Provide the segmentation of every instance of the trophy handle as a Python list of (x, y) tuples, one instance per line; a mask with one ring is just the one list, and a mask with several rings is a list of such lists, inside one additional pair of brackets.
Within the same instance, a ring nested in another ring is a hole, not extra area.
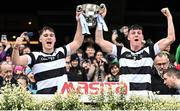
[(105, 17), (107, 12), (106, 6), (103, 2), (102, 4), (101, 2), (99, 10), (99, 15), (100, 13), (103, 17), (104, 18)]
[(100, 6), (101, 10), (102, 9), (106, 7), (104, 3), (101, 3)]
[(82, 5), (78, 5), (76, 9), (77, 12), (81, 12), (82, 10)]

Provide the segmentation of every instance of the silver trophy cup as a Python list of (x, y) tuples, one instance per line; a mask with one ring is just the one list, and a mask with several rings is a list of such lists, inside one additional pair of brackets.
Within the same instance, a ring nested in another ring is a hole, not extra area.
[(99, 6), (95, 4), (92, 4), (88, 3), (86, 4), (78, 5), (76, 11), (81, 12), (83, 13), (81, 14), (83, 14), (85, 18), (87, 23), (88, 23), (88, 27), (91, 28), (95, 27), (97, 22), (96, 19), (100, 9), (105, 7), (105, 4), (100, 4), (100, 6)]

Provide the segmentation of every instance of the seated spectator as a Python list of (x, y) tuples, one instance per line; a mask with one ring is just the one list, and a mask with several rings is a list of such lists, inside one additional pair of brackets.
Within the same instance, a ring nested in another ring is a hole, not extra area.
[(168, 88), (165, 84), (164, 86), (163, 75), (170, 66), (171, 68), (171, 66), (167, 53), (161, 52), (157, 54), (154, 60), (154, 64), (153, 73), (151, 77), (152, 83), (152, 91), (156, 93), (157, 94), (174, 94), (177, 92), (175, 91), (177, 90), (173, 89)]
[(82, 63), (84, 59), (84, 53), (82, 49), (78, 49), (76, 52), (79, 58), (80, 62), (80, 66), (82, 66)]
[(30, 47), (26, 46), (25, 46), (23, 50), (22, 48), (22, 54), (24, 55), (25, 54), (29, 54), (31, 51)]
[(110, 74), (106, 75), (105, 80), (105, 82), (118, 82), (119, 80), (120, 75), (120, 71), (119, 64), (115, 63), (116, 64), (111, 64), (109, 67), (109, 73)]
[(130, 47), (129, 44), (129, 40), (127, 38), (128, 34), (128, 30), (129, 30), (128, 26), (123, 26), (121, 29), (117, 30), (113, 30), (112, 37), (112, 41), (115, 45), (120, 46), (124, 46), (128, 48)]
[(17, 84), (17, 82), (15, 78), (13, 76), (13, 67), (12, 62), (2, 61), (4, 62), (1, 62), (0, 68), (1, 72), (0, 79), (1, 77), (0, 81), (1, 79), (0, 83), (0, 87), (1, 87), (7, 84)]
[(166, 72), (163, 76), (164, 80), (164, 84), (168, 86), (169, 88), (173, 88), (177, 89), (179, 95), (180, 93), (180, 71), (179, 71), (175, 68), (169, 68), (169, 70), (168, 68)]
[(95, 48), (94, 47), (90, 45), (91, 46), (87, 46), (85, 52), (85, 58), (89, 60), (91, 64), (92, 62), (93, 64), (93, 60), (95, 59)]
[(23, 75), (19, 75), (17, 78), (17, 80), (18, 86), (22, 88), (23, 89), (28, 90), (28, 87), (29, 81), (27, 77), (28, 76)]
[(87, 81), (87, 77), (85, 73), (83, 73), (83, 69), (80, 65), (80, 61), (78, 55), (77, 54), (73, 54), (72, 56), (71, 54), (71, 58), (70, 62), (71, 66), (68, 74), (68, 81)]
[(87, 78), (87, 81), (92, 82), (94, 78), (96, 70), (96, 68), (94, 64), (91, 64), (89, 60), (88, 59), (84, 59), (84, 61), (82, 63), (83, 73), (86, 74)]
[(29, 91), (33, 94), (36, 94), (36, 90), (32, 88), (31, 84), (29, 84), (29, 80), (27, 76), (25, 75), (19, 75), (17, 78), (17, 80), (18, 86), (25, 90)]
[(105, 59), (102, 51), (100, 50), (98, 50), (97, 52), (96, 50), (94, 63), (96, 70), (95, 75), (93, 81), (100, 81), (98, 82), (103, 81), (104, 81), (105, 77), (107, 71), (104, 69), (108, 69), (107, 66), (108, 68), (107, 63), (108, 63), (106, 59)]
[(14, 73), (18, 75), (24, 75), (24, 67), (22, 66), (15, 66), (14, 69)]

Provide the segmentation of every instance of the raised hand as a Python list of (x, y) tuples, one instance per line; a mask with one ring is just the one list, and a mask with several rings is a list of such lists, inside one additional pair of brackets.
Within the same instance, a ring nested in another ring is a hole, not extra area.
[(20, 36), (19, 38), (18, 36), (14, 45), (15, 48), (16, 46), (16, 48), (20, 46), (23, 42), (24, 39), (25, 41), (26, 35), (27, 32), (23, 32)]
[(168, 8), (166, 7), (167, 8), (162, 8), (161, 11), (164, 15), (168, 17), (172, 15), (171, 14)]
[(82, 12), (78, 11), (76, 11), (76, 21), (79, 22), (80, 21), (79, 16)]

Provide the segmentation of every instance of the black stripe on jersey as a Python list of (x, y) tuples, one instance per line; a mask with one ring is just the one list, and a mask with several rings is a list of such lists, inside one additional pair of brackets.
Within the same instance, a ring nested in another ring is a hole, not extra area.
[(59, 59), (65, 58), (64, 54), (62, 52), (58, 52), (55, 56), (49, 55), (51, 56), (46, 56), (44, 57), (43, 55), (39, 55), (36, 61), (36, 64), (41, 63), (43, 63), (55, 61)]
[(37, 94), (54, 94), (57, 90), (57, 86), (54, 86), (54, 87), (42, 89), (43, 90), (39, 90), (38, 89)]
[(149, 48), (150, 54), (153, 60), (154, 60), (155, 56), (154, 45), (155, 44), (151, 44), (150, 46), (149, 44)]
[(152, 90), (151, 85), (152, 84), (145, 82), (147, 83), (130, 83), (130, 90), (147, 90), (151, 91)]
[(35, 74), (35, 77), (34, 75), (36, 82), (38, 82), (44, 80), (53, 78), (61, 76), (65, 74), (66, 74), (66, 68), (64, 67), (62, 68), (60, 68), (46, 71)]
[(64, 54), (66, 58), (67, 55), (67, 50), (65, 46), (61, 47), (64, 49)]
[(33, 53), (29, 53), (28, 55), (30, 56), (32, 60), (31, 59), (32, 63), (28, 65), (31, 69), (35, 63), (35, 57)]
[(117, 55), (118, 61), (121, 57), (121, 53), (122, 47), (121, 46), (117, 46)]
[(133, 67), (129, 67), (125, 66), (127, 67), (122, 67), (120, 68), (121, 74), (125, 74), (123, 75), (128, 74), (151, 74), (152, 72), (152, 68), (149, 66)]

